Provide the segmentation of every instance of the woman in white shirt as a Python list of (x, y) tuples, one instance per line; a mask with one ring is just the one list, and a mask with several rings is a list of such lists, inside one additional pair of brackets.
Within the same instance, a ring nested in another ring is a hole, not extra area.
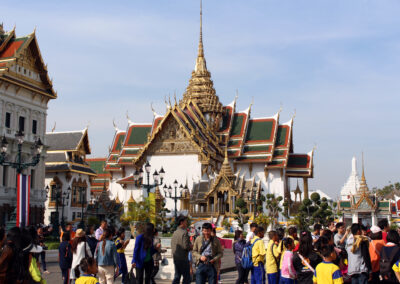
[(90, 248), (86, 241), (85, 231), (81, 230), (83, 229), (78, 229), (76, 232), (75, 238), (73, 240), (71, 245), (72, 249), (73, 256), (72, 261), (70, 276), (72, 283), (75, 283), (75, 279), (76, 279), (74, 271), (75, 267), (79, 265), (80, 261), (87, 256), (92, 258), (92, 252), (91, 254)]

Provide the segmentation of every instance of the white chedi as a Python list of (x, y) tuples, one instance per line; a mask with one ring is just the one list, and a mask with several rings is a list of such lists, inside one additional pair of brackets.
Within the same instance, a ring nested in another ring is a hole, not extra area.
[(341, 190), (340, 195), (341, 200), (349, 200), (351, 195), (356, 194), (360, 187), (360, 182), (357, 171), (356, 163), (356, 159), (354, 156), (352, 159), (352, 169), (349, 177), (347, 181), (344, 185)]

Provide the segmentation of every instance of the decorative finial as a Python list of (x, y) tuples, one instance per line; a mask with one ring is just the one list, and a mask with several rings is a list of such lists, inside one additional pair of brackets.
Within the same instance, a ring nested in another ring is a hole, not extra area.
[(89, 121), (91, 120), (89, 120), (85, 128), (86, 131), (89, 127), (91, 122)]
[(56, 122), (55, 122), (53, 127), (51, 131), (53, 134), (56, 128)]
[(365, 181), (364, 165), (364, 156), (362, 151), (362, 175), (361, 180)]
[(153, 113), (154, 117), (158, 115), (157, 114), (153, 106), (153, 104), (151, 101), (151, 109)]
[(126, 113), (126, 117), (128, 121), (129, 124), (133, 123), (132, 122), (129, 116), (129, 113), (127, 109)]
[(296, 109), (294, 109), (294, 114), (293, 112), (292, 118), (293, 120), (296, 116)]
[(118, 130), (114, 117), (113, 119), (113, 126), (116, 131), (118, 131)]
[(239, 95), (238, 89), (236, 89), (236, 94), (234, 100), (235, 104), (237, 100)]

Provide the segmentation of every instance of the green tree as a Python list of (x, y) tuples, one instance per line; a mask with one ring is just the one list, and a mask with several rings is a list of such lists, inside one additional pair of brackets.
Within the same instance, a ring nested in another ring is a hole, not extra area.
[(236, 207), (234, 211), (234, 214), (236, 214), (235, 219), (239, 221), (238, 222), (239, 227), (243, 228), (243, 225), (248, 222), (249, 217), (247, 216), (248, 212), (247, 205), (244, 199), (242, 198), (238, 198), (235, 203)]
[(331, 221), (332, 223), (334, 216), (332, 209), (329, 205), (326, 198), (321, 198), (318, 193), (314, 192), (310, 197), (310, 199), (304, 199), (301, 205), (299, 206), (299, 210), (294, 219), (295, 224), (300, 227), (301, 230), (308, 230), (314, 223), (319, 223), (327, 227)]
[(128, 224), (132, 226), (136, 226), (137, 230), (140, 234), (144, 223), (151, 222), (157, 217), (154, 213), (154, 204), (146, 197), (144, 201), (129, 203), (127, 212), (126, 212), (121, 216), (120, 220), (122, 224)]
[(272, 228), (275, 228), (278, 223), (278, 219), (279, 215), (282, 211), (283, 210), (280, 203), (283, 199), (282, 196), (275, 197), (275, 195), (273, 194), (267, 194), (266, 197), (266, 202), (267, 215), (269, 218), (269, 224), (272, 224)]
[(377, 187), (372, 188), (372, 192), (376, 193), (378, 197), (384, 198), (385, 197), (393, 193), (393, 191), (397, 190), (398, 192), (400, 189), (400, 182), (391, 183), (389, 180), (389, 184), (381, 188), (377, 188)]

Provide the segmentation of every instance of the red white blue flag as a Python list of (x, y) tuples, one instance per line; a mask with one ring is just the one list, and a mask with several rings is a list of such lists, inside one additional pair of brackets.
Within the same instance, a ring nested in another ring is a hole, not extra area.
[(16, 226), (20, 227), (21, 225), (24, 226), (28, 226), (29, 224), (29, 211), (30, 205), (29, 207), (30, 199), (30, 175), (17, 174), (17, 207)]

